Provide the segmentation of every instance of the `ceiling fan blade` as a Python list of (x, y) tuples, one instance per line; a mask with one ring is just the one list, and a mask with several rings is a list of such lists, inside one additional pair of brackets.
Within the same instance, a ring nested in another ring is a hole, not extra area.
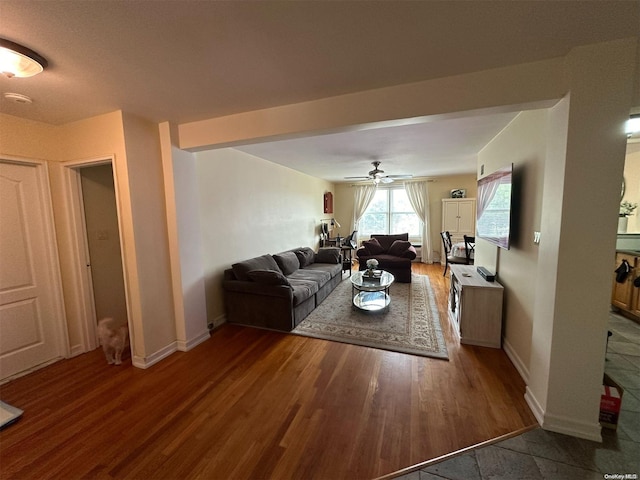
[(394, 182), (394, 179), (388, 176), (384, 177), (383, 177), (380, 179), (381, 183), (385, 183), (386, 184)]
[(362, 176), (347, 176), (349, 177), (344, 177), (344, 179), (359, 180), (365, 180), (370, 179), (370, 177)]
[(388, 175), (387, 178), (398, 179), (406, 179), (413, 178), (413, 175), (407, 174), (405, 175)]

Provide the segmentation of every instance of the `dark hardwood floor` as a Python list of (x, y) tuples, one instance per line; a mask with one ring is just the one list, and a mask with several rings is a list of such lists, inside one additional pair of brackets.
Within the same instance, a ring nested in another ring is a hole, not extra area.
[(22, 420), (0, 432), (0, 477), (20, 479), (138, 478), (143, 479), (362, 479), (378, 477), (536, 424), (524, 400), (525, 385), (502, 350), (458, 345), (448, 324), (446, 312), (447, 281), (442, 275), (442, 267), (415, 264), (414, 273), (428, 274), (435, 293), (449, 351), (450, 361), (421, 357), (225, 324), (213, 333), (211, 338), (188, 353), (178, 352), (147, 370), (133, 368), (129, 359), (120, 367), (108, 366), (99, 350), (57, 363), (0, 387), (1, 400), (25, 410)]

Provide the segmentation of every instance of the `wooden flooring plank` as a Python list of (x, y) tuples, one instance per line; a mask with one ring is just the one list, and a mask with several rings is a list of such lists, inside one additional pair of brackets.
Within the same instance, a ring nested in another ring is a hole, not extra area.
[(448, 280), (442, 276), (442, 267), (414, 264), (414, 272), (430, 276), (451, 360), (446, 361), (226, 324), (214, 332), (211, 339), (186, 353), (180, 351), (145, 371), (133, 368), (129, 359), (120, 367), (108, 366), (99, 350), (60, 362), (1, 386), (1, 399), (26, 411), (21, 421), (0, 432), (0, 479), (92, 478), (161, 478), (252, 479), (375, 478), (536, 424), (524, 400), (525, 386), (503, 350), (459, 345), (447, 319)]

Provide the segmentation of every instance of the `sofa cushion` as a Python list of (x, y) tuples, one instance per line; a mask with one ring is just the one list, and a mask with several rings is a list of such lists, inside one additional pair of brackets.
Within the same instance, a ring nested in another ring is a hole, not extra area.
[(331, 272), (327, 271), (308, 268), (304, 269), (300, 269), (293, 273), (288, 277), (290, 282), (294, 280), (300, 280), (311, 281), (317, 283), (319, 288), (322, 286), (332, 278)]
[(328, 272), (332, 278), (338, 275), (341, 275), (342, 271), (342, 264), (314, 263), (302, 269), (305, 271), (312, 270), (318, 270)]
[(325, 248), (320, 248), (319, 250), (315, 255), (315, 263), (323, 263), (336, 264), (340, 263), (340, 249), (335, 247), (329, 247)]
[(268, 254), (233, 264), (232, 267), (233, 272), (238, 280), (248, 281), (249, 280), (248, 272), (252, 270), (268, 270), (281, 271), (273, 257)]
[(297, 256), (295, 252), (291, 251), (286, 251), (273, 256), (280, 269), (285, 276), (288, 276), (300, 268), (300, 263)]
[(295, 253), (298, 258), (300, 264), (300, 268), (306, 267), (314, 263), (315, 256), (315, 252), (311, 248), (307, 247), (299, 248)]
[(294, 307), (300, 304), (317, 293), (319, 289), (319, 287), (316, 281), (303, 279), (291, 278), (290, 277), (289, 281), (292, 287), (293, 293), (293, 305)]
[(269, 285), (281, 285), (290, 286), (288, 279), (280, 271), (268, 270), (258, 270), (252, 270), (247, 273), (249, 279), (255, 282), (261, 283)]
[(395, 240), (388, 250), (387, 253), (391, 255), (400, 256), (404, 256), (404, 253), (408, 250), (411, 245), (410, 241), (399, 240)]
[(368, 256), (381, 254), (385, 252), (385, 250), (380, 243), (376, 238), (371, 238), (371, 239), (363, 242), (362, 244), (365, 249), (365, 252)]

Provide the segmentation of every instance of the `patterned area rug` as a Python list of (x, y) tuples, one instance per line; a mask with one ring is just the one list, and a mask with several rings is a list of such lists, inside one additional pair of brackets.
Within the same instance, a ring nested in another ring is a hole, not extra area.
[(446, 345), (434, 296), (428, 277), (413, 274), (411, 284), (393, 283), (390, 288), (391, 302), (386, 311), (374, 313), (363, 312), (352, 306), (352, 284), (347, 278), (305, 319), (291, 332), (299, 335), (335, 341), (448, 360)]

